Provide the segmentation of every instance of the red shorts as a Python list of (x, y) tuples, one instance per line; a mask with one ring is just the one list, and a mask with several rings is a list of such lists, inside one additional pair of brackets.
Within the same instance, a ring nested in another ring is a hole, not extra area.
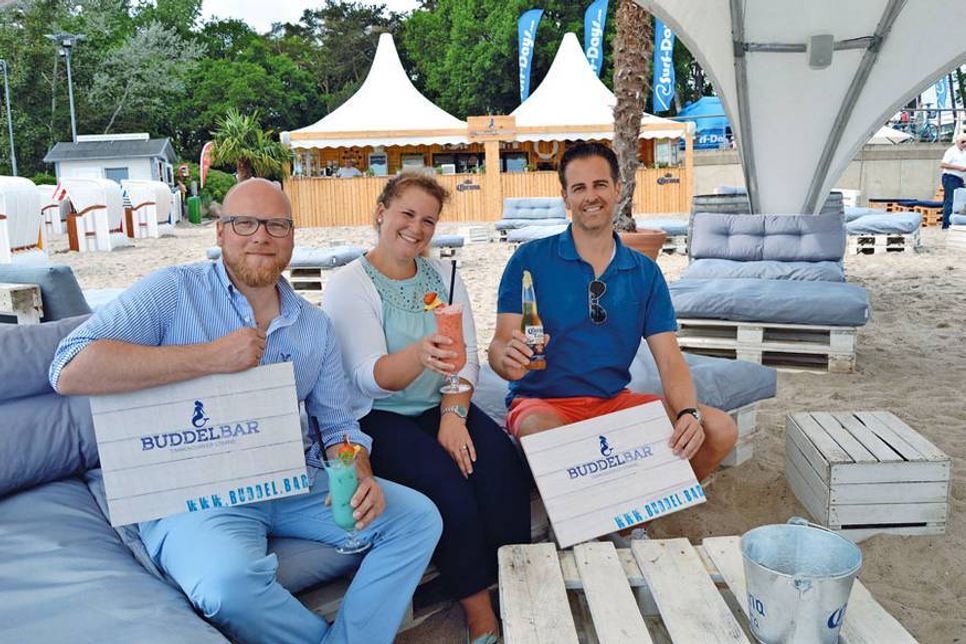
[(655, 394), (636, 393), (625, 389), (610, 398), (589, 397), (539, 398), (515, 397), (511, 403), (507, 418), (507, 430), (514, 438), (519, 438), (519, 428), (526, 417), (535, 412), (544, 412), (559, 417), (566, 425), (663, 399)]

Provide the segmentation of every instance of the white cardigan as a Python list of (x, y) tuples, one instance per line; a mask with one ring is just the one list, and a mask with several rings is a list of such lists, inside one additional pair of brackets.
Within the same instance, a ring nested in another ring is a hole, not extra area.
[[(340, 342), (344, 370), (348, 379), (351, 409), (357, 419), (367, 415), (372, 408), (373, 400), (390, 396), (396, 392), (380, 388), (374, 377), (375, 362), (388, 353), (384, 327), (382, 298), (358, 258), (334, 273), (326, 283), (321, 306), (332, 322)], [(458, 374), (475, 387), (480, 369), (475, 328), (469, 295), (458, 273), (455, 280), (453, 302), (464, 304), (463, 327), (467, 358), (466, 365)], [(432, 265), (439, 274), (444, 284), (449, 285), (451, 263), (430, 259)]]

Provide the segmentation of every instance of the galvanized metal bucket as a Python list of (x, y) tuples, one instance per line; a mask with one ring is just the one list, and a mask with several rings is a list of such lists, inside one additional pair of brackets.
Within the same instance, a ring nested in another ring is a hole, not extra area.
[(796, 516), (784, 524), (760, 526), (744, 534), (740, 542), (746, 579), (748, 609), (753, 635), (763, 644), (836, 644), (854, 579), (861, 567), (862, 557), (860, 549), (848, 539)]

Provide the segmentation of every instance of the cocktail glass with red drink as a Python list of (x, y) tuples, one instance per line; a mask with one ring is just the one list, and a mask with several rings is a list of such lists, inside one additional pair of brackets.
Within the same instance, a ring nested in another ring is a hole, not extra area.
[(472, 389), (469, 385), (460, 381), (458, 373), (466, 364), (466, 348), (463, 333), (463, 303), (457, 303), (436, 307), (433, 311), (437, 327), (437, 332), (453, 341), (447, 348), (457, 353), (457, 357), (450, 359), (454, 364), (454, 371), (446, 376), (448, 381), (439, 391), (444, 394), (464, 393)]

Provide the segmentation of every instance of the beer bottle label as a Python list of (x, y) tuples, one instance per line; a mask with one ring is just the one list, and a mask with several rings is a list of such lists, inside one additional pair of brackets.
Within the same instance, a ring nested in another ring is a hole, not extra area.
[(533, 345), (542, 345), (544, 342), (544, 331), (542, 325), (528, 325), (524, 327), (524, 334), (526, 338), (526, 343), (533, 348)]

